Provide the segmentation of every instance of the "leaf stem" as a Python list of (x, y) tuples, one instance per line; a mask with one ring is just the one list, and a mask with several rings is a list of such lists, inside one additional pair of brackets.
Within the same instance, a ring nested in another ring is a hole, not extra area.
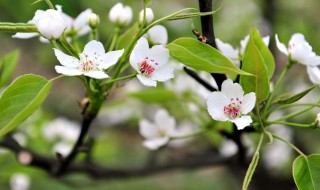
[(276, 92), (279, 86), (279, 85), (288, 71), (290, 69), (294, 62), (291, 61), (290, 58), (288, 58), (289, 60), (285, 67), (281, 73), (276, 83), (272, 92), (271, 93), (269, 98), (268, 99), (264, 110), (263, 113), (264, 118), (266, 118), (268, 114), (268, 111), (271, 105), (271, 103)]
[(122, 30), (118, 27), (117, 26), (114, 30), (114, 36), (113, 37), (108, 51), (113, 51), (115, 48), (116, 43), (118, 39), (119, 35), (121, 31)]
[(288, 141), (274, 134), (272, 134), (273, 137), (285, 143), (295, 150), (296, 152), (305, 157), (307, 156), (299, 149), (291, 143)]
[(128, 79), (133, 78), (138, 74), (136, 73), (134, 73), (134, 74), (118, 78), (105, 81), (106, 82), (101, 83), (101, 87), (102, 86), (112, 83), (119, 81)]
[(302, 124), (296, 123), (286, 122), (274, 120), (275, 121), (267, 121), (266, 124), (278, 124), (290, 126), (294, 127), (305, 128), (316, 128), (316, 127), (315, 123), (307, 124)]
[(53, 5), (50, 0), (43, 0), (46, 2), (50, 9), (55, 9)]

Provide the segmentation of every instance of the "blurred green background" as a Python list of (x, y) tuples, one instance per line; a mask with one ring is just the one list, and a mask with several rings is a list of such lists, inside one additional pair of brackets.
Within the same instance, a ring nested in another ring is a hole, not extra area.
[[(320, 0), (263, 0), (227, 0), (223, 1), (214, 1), (214, 9), (223, 4), (222, 9), (214, 15), (216, 37), (239, 48), (239, 43), (248, 33), (253, 25), (257, 26), (263, 36), (271, 35), (271, 49), (276, 57), (277, 71), (281, 70), (286, 61), (285, 57), (276, 50), (274, 39), (274, 33), (278, 34), (281, 41), (287, 44), (292, 34), (298, 32), (303, 33), (316, 53), (320, 54), (320, 14), (319, 10)], [(213, 167), (191, 170), (177, 170), (150, 176), (118, 180), (108, 180), (103, 179), (96, 181), (89, 178), (85, 175), (80, 174), (68, 176), (62, 179), (55, 179), (40, 170), (22, 166), (17, 163), (12, 153), (6, 152), (0, 154), (0, 189), (10, 189), (9, 182), (13, 174), (24, 173), (30, 177), (30, 189), (62, 190), (79, 189), (140, 190), (144, 189), (157, 190), (233, 190), (240, 189), (242, 180), (236, 177), (233, 172), (223, 167)], [(55, 118), (61, 116), (80, 122), (81, 118), (77, 103), (83, 96), (83, 88), (79, 79), (69, 77), (55, 83), (50, 95), (41, 109), (27, 122), (17, 129), (27, 135), (27, 146), (45, 154), (53, 154), (51, 150), (52, 143), (48, 142), (41, 133), (43, 125)], [(141, 146), (142, 138), (138, 135), (137, 124), (137, 117), (123, 126), (116, 128), (106, 127), (99, 123), (100, 128), (93, 131), (93, 133), (99, 133), (97, 143), (94, 149), (93, 157), (102, 165), (116, 167), (133, 167), (142, 165), (151, 153)], [(58, 63), (50, 46), (39, 42), (37, 38), (25, 40), (13, 39), (10, 33), (0, 33), (0, 57), (16, 49), (21, 50), (21, 58), (12, 78), (28, 73), (32, 73), (51, 78), (57, 76), (53, 68)], [(65, 13), (75, 17), (83, 10), (90, 8), (100, 16), (101, 22), (99, 37), (102, 42), (106, 42), (112, 33), (113, 27), (108, 18), (108, 12), (112, 6), (118, 2), (114, 0), (52, 0), (53, 4), (61, 4)], [(33, 5), (31, 0), (0, 0), (0, 22), (26, 22), (31, 19), (37, 9), (47, 9), (46, 3), (38, 3)], [(153, 0), (150, 6), (154, 10), (155, 18), (160, 18), (181, 9), (189, 7), (198, 8), (198, 0)], [(175, 21), (164, 23), (169, 33), (169, 42), (179, 37), (192, 36), (191, 27), (193, 23), (200, 32), (201, 30), (198, 18), (181, 21)], [(299, 91), (305, 88), (306, 84), (310, 85), (304, 67), (299, 65), (290, 72), (283, 89), (290, 91)], [(307, 153), (315, 153), (320, 151), (319, 147), (320, 143), (312, 140), (318, 140), (319, 132), (295, 129), (300, 134), (295, 136), (295, 141), (305, 147)], [(120, 2), (132, 6), (135, 20), (142, 7), (139, 0), (124, 0)], [(314, 121), (316, 112), (297, 119), (301, 123)], [(283, 178), (292, 178), (290, 166), (283, 171)], [(312, 100), (318, 98), (319, 90), (307, 97)], [(197, 149), (196, 145), (190, 144), (190, 148)], [(199, 140), (202, 144), (209, 143), (205, 140)], [(117, 101), (127, 100), (121, 98)], [(294, 77), (295, 83), (291, 82)], [(84, 43), (87, 38), (83, 38)]]

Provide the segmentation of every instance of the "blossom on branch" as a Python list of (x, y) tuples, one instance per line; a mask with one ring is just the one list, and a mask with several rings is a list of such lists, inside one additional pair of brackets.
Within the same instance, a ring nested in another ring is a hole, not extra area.
[(131, 7), (127, 6), (125, 6), (121, 3), (118, 3), (112, 7), (109, 13), (109, 18), (111, 22), (115, 25), (119, 27), (124, 27), (128, 25), (131, 22), (133, 15)]
[(106, 69), (115, 64), (122, 55), (124, 51), (122, 48), (122, 50), (112, 51), (105, 53), (104, 48), (102, 44), (103, 43), (93, 40), (85, 45), (83, 52), (79, 54), (80, 60), (72, 56), (67, 55), (59, 50), (58, 49), (54, 49), (57, 58), (62, 66), (55, 66), (56, 72), (64, 75), (71, 76), (84, 75), (92, 78), (99, 79), (104, 79), (110, 77), (103, 71)]
[(303, 34), (298, 33), (294, 33), (296, 34), (293, 34), (289, 42), (288, 48), (282, 43), (280, 42), (277, 33), (275, 37), (276, 39), (276, 43), (279, 50), (286, 55), (293, 61), (296, 61), (307, 66), (315, 66), (320, 64), (320, 56), (318, 56), (312, 51), (312, 47), (309, 44), (305, 39)]
[(168, 34), (167, 30), (164, 26), (160, 25), (156, 25), (152, 27), (148, 30), (148, 31), (146, 35), (147, 38), (154, 44), (166, 45), (168, 41)]
[(147, 40), (143, 37), (139, 39), (130, 56), (130, 63), (133, 68), (139, 73), (137, 76), (141, 83), (147, 86), (156, 86), (158, 81), (164, 82), (174, 77), (173, 72), (173, 68), (168, 64), (169, 58), (169, 50), (165, 48), (161, 45), (156, 45), (149, 49), (149, 45)]
[(246, 115), (255, 107), (256, 97), (254, 92), (244, 95), (244, 92), (242, 88), (239, 84), (235, 83), (229, 78), (222, 83), (221, 92), (212, 92), (209, 96), (207, 102), (208, 111), (212, 118), (219, 121), (230, 121), (234, 123), (237, 127), (240, 130), (251, 124), (252, 120), (250, 116)]
[[(145, 19), (146, 24), (150, 24), (153, 20), (154, 18), (154, 14), (152, 9), (150, 8), (146, 8)], [(141, 12), (140, 10), (139, 17), (139, 23), (143, 23), (144, 19), (144, 10), (142, 10)]]

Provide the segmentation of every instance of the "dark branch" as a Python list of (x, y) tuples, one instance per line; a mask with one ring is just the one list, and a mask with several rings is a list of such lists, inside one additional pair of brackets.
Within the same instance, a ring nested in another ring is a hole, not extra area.
[(216, 91), (216, 89), (211, 85), (200, 77), (197, 73), (190, 69), (186, 67), (183, 68), (186, 73), (199, 83), (207, 89), (212, 92), (212, 91)]

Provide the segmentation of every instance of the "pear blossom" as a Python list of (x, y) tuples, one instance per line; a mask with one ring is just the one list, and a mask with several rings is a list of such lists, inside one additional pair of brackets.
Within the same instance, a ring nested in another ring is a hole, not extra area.
[(45, 11), (39, 10), (37, 10), (33, 19), (32, 19), (37, 27), (42, 36), (43, 36), (47, 39), (56, 39), (60, 37), (67, 27), (66, 23), (59, 12), (55, 10), (51, 9), (49, 9)]
[(169, 50), (165, 48), (161, 45), (156, 45), (149, 49), (149, 44), (145, 37), (141, 37), (138, 41), (133, 50), (130, 56), (130, 63), (133, 68), (139, 73), (137, 76), (141, 83), (147, 86), (156, 86), (158, 81), (164, 82), (174, 77), (173, 72), (173, 68), (168, 64), (169, 58)]
[(235, 83), (229, 78), (222, 83), (221, 92), (212, 92), (209, 96), (207, 101), (208, 111), (212, 118), (219, 121), (230, 121), (234, 123), (237, 127), (240, 130), (250, 125), (252, 122), (251, 116), (245, 114), (247, 114), (255, 107), (256, 97), (254, 92), (244, 95), (244, 92), (242, 88), (239, 84)]
[(13, 190), (28, 190), (30, 187), (30, 180), (29, 176), (26, 175), (22, 173), (15, 173), (15, 174), (11, 176), (10, 181), (10, 189)]
[(90, 13), (87, 18), (87, 21), (91, 29), (92, 28), (97, 28), (98, 24), (99, 26), (100, 20), (100, 19), (98, 15), (94, 13)]
[(155, 150), (164, 145), (168, 143), (170, 139), (170, 136), (174, 135), (175, 133), (176, 122), (174, 118), (170, 116), (166, 110), (160, 109), (155, 114), (155, 118), (154, 123), (147, 121), (149, 120), (142, 119), (139, 123), (140, 128), (139, 130), (141, 135), (146, 139), (143, 143), (143, 145), (147, 148), (151, 150)]
[(127, 6), (125, 6), (121, 3), (118, 3), (112, 7), (109, 13), (109, 18), (111, 22), (115, 25), (120, 27), (124, 27), (128, 25), (131, 22), (133, 15), (131, 7)]
[[(225, 56), (233, 63), (238, 67), (240, 67), (240, 61), (244, 54), (244, 51), (249, 40), (249, 35), (247, 35), (244, 39), (240, 41), (240, 48), (233, 48), (230, 44), (222, 42), (220, 39), (216, 39), (217, 47), (221, 52), (224, 56)], [(262, 39), (266, 46), (270, 45), (269, 44), (270, 38), (269, 36), (266, 36), (262, 38)]]
[[(152, 9), (150, 8), (146, 8), (146, 15), (145, 13), (146, 20), (146, 24), (148, 24), (152, 22), (154, 18), (154, 14)], [(142, 23), (144, 20), (144, 10), (142, 10), (139, 14), (139, 23)]]
[(280, 42), (277, 34), (275, 35), (277, 47), (281, 52), (290, 57), (291, 60), (296, 61), (302, 64), (309, 66), (313, 66), (320, 65), (320, 56), (318, 56), (312, 51), (312, 47), (309, 44), (305, 39), (303, 34), (299, 33), (294, 33), (296, 34), (293, 34), (289, 42), (288, 48), (282, 43)]
[(87, 9), (79, 14), (75, 19), (71, 17), (62, 11), (62, 6), (60, 5), (56, 5), (57, 10), (60, 14), (67, 25), (66, 31), (64, 32), (74, 32), (79, 36), (85, 35), (91, 31), (91, 29), (88, 24), (88, 18), (92, 11), (91, 9)]
[(148, 30), (146, 36), (153, 44), (157, 44), (166, 45), (168, 41), (168, 34), (167, 30), (164, 26), (160, 25), (156, 25), (152, 27)]
[(71, 76), (84, 75), (92, 78), (99, 79), (104, 79), (110, 77), (106, 74), (105, 74), (104, 70), (115, 64), (122, 55), (124, 51), (122, 48), (122, 50), (112, 51), (105, 53), (104, 48), (102, 44), (103, 43), (93, 40), (85, 45), (83, 52), (79, 55), (80, 59), (67, 55), (57, 49), (54, 49), (55, 54), (62, 66), (55, 66), (56, 72), (64, 75)]

